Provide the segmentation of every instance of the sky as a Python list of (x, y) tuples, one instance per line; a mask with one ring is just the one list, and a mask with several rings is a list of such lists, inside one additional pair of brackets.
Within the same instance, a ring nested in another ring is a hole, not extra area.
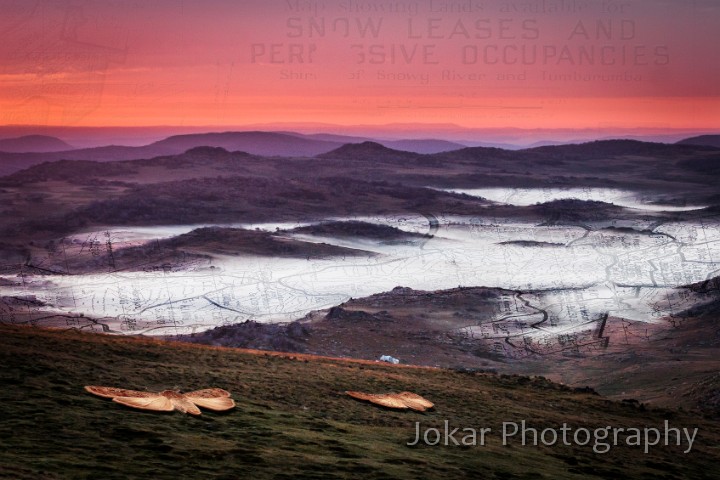
[(202, 126), (225, 127), (270, 123), (331, 123), (344, 125), (410, 123), (454, 124), (472, 128), (685, 129), (720, 130), (720, 2), (713, 0), (242, 0), (93, 0), (61, 1), (0, 0), (0, 125), (91, 126)]

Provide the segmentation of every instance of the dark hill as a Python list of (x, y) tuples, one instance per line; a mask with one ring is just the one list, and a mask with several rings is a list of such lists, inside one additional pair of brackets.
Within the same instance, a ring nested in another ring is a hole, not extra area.
[[(98, 478), (109, 479), (254, 478), (258, 479), (303, 478), (307, 479), (380, 478), (550, 478), (559, 480), (595, 478), (711, 478), (716, 470), (720, 429), (717, 423), (690, 412), (648, 409), (629, 402), (616, 402), (536, 377), (478, 374), (299, 355), (285, 355), (160, 342), (144, 339), (0, 326), (0, 361), (2, 365), (0, 394), (4, 418), (0, 425), (0, 477), (17, 480)], [(665, 419), (674, 427), (700, 429), (690, 454), (678, 445), (650, 447), (647, 455), (640, 446), (626, 446), (626, 432), (607, 454), (593, 453), (593, 443), (586, 445), (523, 446), (519, 435), (502, 444), (502, 423), (526, 420), (529, 427), (560, 429), (565, 422), (574, 432), (607, 428), (663, 428)], [(185, 392), (214, 386), (230, 391), (238, 407), (223, 414), (207, 412), (196, 418), (178, 413), (141, 412), (84, 392), (85, 384), (153, 391), (175, 388)], [(445, 420), (453, 428), (491, 428), (484, 445), (474, 447), (411, 445), (417, 422), (424, 428), (444, 428)], [(345, 390), (372, 392), (413, 391), (435, 402), (435, 410), (425, 413), (387, 410), (346, 397)]]
[(0, 180), (0, 184), (17, 186), (28, 183), (43, 182), (51, 180), (60, 181), (72, 181), (77, 182), (92, 179), (96, 182), (105, 181), (110, 178), (117, 179), (121, 176), (137, 173), (137, 167), (128, 162), (99, 162), (87, 160), (60, 160), (38, 164), (4, 177)]
[[(212, 256), (240, 256), (314, 259), (335, 257), (374, 256), (372, 252), (321, 243), (306, 242), (279, 234), (256, 230), (216, 227), (203, 227), (178, 236), (129, 247), (114, 247), (111, 253), (91, 253), (87, 249), (78, 251), (72, 250), (69, 256), (64, 250), (62, 259), (54, 255), (40, 261), (51, 271), (69, 272), (73, 274), (130, 271), (179, 271), (190, 267), (207, 266)], [(0, 248), (0, 252), (8, 256), (14, 255), (16, 262), (23, 262), (22, 252)], [(28, 254), (27, 264), (33, 265), (34, 261)]]
[(392, 149), (417, 153), (424, 154), (432, 154), (456, 150), (466, 148), (466, 146), (458, 143), (443, 140), (429, 139), (408, 139), (404, 140), (380, 141), (381, 144)]
[[(424, 157), (424, 161), (445, 167), (449, 164), (462, 163), (490, 171), (521, 174), (528, 178), (527, 172), (547, 173), (554, 170), (559, 175), (565, 175), (570, 172), (584, 175), (601, 173), (606, 175), (609, 167), (613, 171), (637, 169), (658, 161), (667, 162), (667, 166), (671, 166), (676, 161), (711, 154), (715, 151), (714, 147), (691, 145), (677, 145), (629, 140), (603, 140), (577, 144), (555, 145), (537, 147), (520, 150), (511, 150), (489, 147), (470, 147), (448, 152), (438, 153)], [(634, 158), (626, 157), (645, 157), (648, 161), (641, 164)], [(609, 163), (602, 164), (598, 161), (614, 161), (612, 167)], [(663, 173), (653, 170), (653, 175), (662, 176)], [(459, 179), (464, 182), (469, 176)]]
[(623, 211), (623, 207), (618, 206), (606, 202), (575, 199), (560, 199), (553, 201), (535, 204), (524, 208), (545, 219), (545, 224), (570, 224), (597, 221), (617, 215)]
[(376, 161), (380, 162), (395, 161), (412, 160), (418, 158), (419, 154), (392, 149), (375, 142), (367, 141), (367, 142), (348, 144), (342, 146), (334, 150), (317, 156), (319, 158), (356, 160), (363, 161)]
[(331, 134), (301, 134), (293, 132), (277, 132), (309, 139), (321, 140), (341, 144), (362, 143), (368, 141), (372, 141), (380, 144), (388, 148), (422, 154), (431, 154), (460, 149), (466, 147), (466, 145), (445, 140), (433, 139), (407, 139), (391, 140), (373, 139), (365, 137)]
[(333, 150), (343, 144), (298, 137), (279, 133), (265, 132), (226, 132), (222, 133), (193, 134), (173, 136), (146, 146), (135, 147), (112, 145), (99, 147), (43, 153), (32, 152), (26, 153), (3, 152), (0, 148), (0, 176), (7, 175), (43, 162), (61, 160), (85, 160), (102, 162), (147, 159), (160, 156), (179, 155), (189, 150), (199, 147), (218, 147), (230, 151), (240, 151), (263, 156), (281, 156), (310, 157)]
[(266, 256), (311, 258), (337, 256), (367, 255), (368, 252), (320, 243), (307, 243), (274, 233), (236, 228), (206, 227), (197, 229), (185, 234), (157, 242), (160, 247), (179, 248), (192, 248), (207, 252), (234, 255), (253, 255)]
[(168, 137), (168, 138), (151, 144), (150, 147), (160, 148), (174, 154), (181, 153), (191, 148), (203, 146), (220, 147), (230, 151), (242, 151), (257, 155), (274, 156), (313, 156), (330, 151), (340, 145), (339, 143), (304, 138), (281, 133), (253, 131), (251, 132), (230, 132), (182, 135)]
[(432, 155), (432, 158), (443, 160), (456, 161), (476, 161), (478, 160), (485, 161), (489, 159), (508, 160), (516, 160), (522, 158), (522, 154), (514, 151), (493, 147), (466, 147), (457, 150), (446, 152), (442, 152)]
[(711, 147), (701, 147), (694, 145), (674, 145), (659, 143), (645, 142), (634, 140), (600, 140), (591, 142), (576, 144), (545, 146), (522, 150), (521, 152), (571, 159), (595, 159), (604, 157), (631, 156), (641, 156), (664, 157), (693, 153), (697, 151), (711, 150)]
[(20, 137), (5, 139), (0, 139), (0, 152), (24, 153), (25, 152), (39, 153), (72, 150), (74, 147), (63, 141), (55, 137), (43, 135), (29, 135)]
[(1, 178), (0, 185), (18, 185), (36, 182), (64, 180), (70, 182), (81, 183), (125, 180), (128, 176), (137, 174), (144, 168), (166, 168), (172, 170), (180, 168), (201, 167), (210, 171), (209, 166), (215, 166), (225, 173), (242, 170), (242, 163), (257, 158), (244, 152), (229, 152), (219, 147), (194, 147), (183, 154), (172, 156), (161, 156), (144, 159), (106, 162), (87, 160), (63, 160), (49, 161), (34, 165)]
[(685, 145), (708, 146), (720, 148), (720, 135), (701, 135), (698, 136), (687, 138), (679, 141), (675, 144), (681, 145)]
[(358, 238), (364, 238), (385, 241), (398, 241), (409, 240), (415, 238), (425, 238), (425, 236), (417, 233), (406, 232), (397, 228), (386, 225), (380, 225), (359, 221), (333, 221), (296, 228), (288, 232), (324, 236)]

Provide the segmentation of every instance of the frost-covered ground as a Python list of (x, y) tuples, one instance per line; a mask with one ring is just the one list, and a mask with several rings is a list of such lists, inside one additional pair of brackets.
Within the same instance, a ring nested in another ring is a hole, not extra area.
[[(608, 314), (647, 322), (682, 308), (690, 299), (678, 295), (672, 288), (701, 281), (720, 274), (720, 225), (702, 222), (667, 223), (653, 229), (643, 222), (625, 225), (636, 230), (592, 228), (585, 226), (542, 226), (458, 216), (429, 218), (420, 215), (354, 218), (420, 233), (433, 233), (432, 238), (416, 238), (405, 243), (387, 244), (379, 241), (292, 234), (297, 239), (327, 243), (370, 251), (378, 255), (316, 259), (233, 256), (214, 256), (211, 265), (191, 265), (181, 270), (77, 275), (27, 275), (19, 285), (0, 287), (0, 296), (33, 296), (64, 316), (47, 318), (52, 325), (92, 326), (122, 333), (166, 334), (186, 333), (250, 319), (262, 322), (282, 322), (297, 319), (314, 310), (331, 307), (351, 298), (363, 297), (402, 286), (420, 290), (436, 290), (467, 286), (485, 286), (525, 292), (519, 315), (527, 325), (541, 323), (544, 333), (561, 334), (584, 328)], [(186, 233), (200, 225), (111, 228), (75, 235), (76, 241), (109, 234), (117, 248)], [(568, 193), (486, 189), (475, 193), (494, 200), (526, 204), (561, 197)], [(622, 192), (583, 189), (571, 194), (604, 201), (629, 197)], [(290, 229), (301, 224), (231, 225), (269, 230)], [(635, 201), (634, 208), (648, 208), (646, 203)], [(484, 334), (486, 327), (478, 326), (475, 333)]]

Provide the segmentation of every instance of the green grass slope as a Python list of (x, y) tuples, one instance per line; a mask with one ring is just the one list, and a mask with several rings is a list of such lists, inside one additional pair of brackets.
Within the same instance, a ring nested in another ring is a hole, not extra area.
[[(72, 332), (0, 326), (0, 406), (0, 477), (17, 479), (92, 478), (114, 479), (275, 478), (331, 479), (340, 478), (386, 479), (473, 478), (718, 478), (720, 427), (716, 421), (670, 410), (646, 410), (630, 403), (615, 402), (535, 378), (461, 373), (447, 370), (409, 367), (297, 355), (283, 355)], [(565, 422), (574, 427), (661, 427), (666, 419), (674, 426), (700, 429), (691, 453), (683, 454), (684, 446), (652, 447), (646, 455), (639, 446), (618, 446), (603, 454), (594, 453), (591, 446), (522, 446), (518, 438), (503, 447), (500, 434), (502, 422), (523, 421), (537, 428), (560, 427)], [(138, 411), (85, 393), (83, 385), (101, 385), (150, 390), (220, 387), (231, 391), (238, 408), (223, 414), (208, 412), (199, 417)], [(426, 427), (441, 427), (446, 419), (452, 427), (492, 428), (484, 446), (406, 446), (414, 437), (415, 421)], [(372, 392), (412, 390), (435, 402), (437, 408), (427, 413), (390, 411), (351, 399), (342, 393), (348, 389)]]

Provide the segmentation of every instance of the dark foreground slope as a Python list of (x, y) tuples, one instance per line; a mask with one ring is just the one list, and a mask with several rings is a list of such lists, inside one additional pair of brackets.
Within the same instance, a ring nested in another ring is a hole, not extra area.
[[(218, 479), (251, 478), (399, 478), (717, 478), (719, 424), (678, 411), (644, 409), (632, 403), (614, 402), (537, 378), (458, 373), (439, 369), (391, 366), (357, 361), (263, 353), (185, 345), (171, 345), (148, 340), (2, 326), (0, 330), (0, 402), (3, 406), (3, 420), (0, 424), (0, 477), (19, 479), (74, 478), (213, 478)], [(592, 446), (522, 447), (519, 438), (504, 446), (501, 442), (502, 422), (522, 422), (541, 428), (560, 428), (565, 421), (571, 428), (630, 427), (662, 427), (665, 420), (678, 427), (700, 428), (691, 452), (683, 455), (681, 446), (651, 447), (646, 455), (641, 447), (621, 445), (604, 454), (593, 453)], [(136, 411), (85, 393), (82, 386), (90, 384), (154, 390), (176, 387), (185, 390), (214, 386), (230, 390), (239, 407), (225, 414), (206, 413), (196, 418), (177, 413), (163, 414)], [(345, 389), (368, 391), (415, 391), (436, 402), (435, 410), (424, 414), (384, 410), (343, 396)], [(415, 422), (441, 429), (446, 419), (453, 428), (492, 428), (484, 446), (406, 446), (414, 438)]]

